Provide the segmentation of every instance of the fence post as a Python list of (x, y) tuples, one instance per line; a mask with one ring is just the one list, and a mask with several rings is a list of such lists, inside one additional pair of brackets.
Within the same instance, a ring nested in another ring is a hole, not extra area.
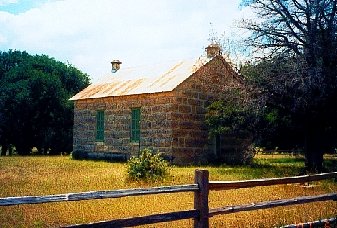
[(199, 217), (194, 219), (194, 227), (197, 228), (208, 228), (209, 226), (209, 208), (208, 204), (209, 186), (209, 174), (208, 170), (195, 170), (195, 183), (198, 184), (199, 190), (194, 192), (194, 209), (198, 210), (199, 212)]

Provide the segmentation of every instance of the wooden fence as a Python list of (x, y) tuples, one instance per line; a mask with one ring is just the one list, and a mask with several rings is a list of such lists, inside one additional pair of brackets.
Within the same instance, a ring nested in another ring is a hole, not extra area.
[(194, 219), (194, 227), (209, 227), (209, 218), (217, 215), (271, 208), (281, 206), (285, 206), (301, 204), (322, 201), (327, 201), (332, 200), (337, 201), (337, 193), (333, 193), (314, 196), (307, 196), (290, 199), (286, 199), (262, 202), (254, 203), (245, 205), (227, 206), (213, 209), (209, 209), (208, 195), (210, 190), (224, 190), (244, 188), (249, 188), (259, 186), (267, 186), (294, 183), (303, 183), (332, 178), (337, 178), (337, 172), (321, 174), (299, 176), (293, 177), (247, 180), (241, 181), (209, 181), (209, 172), (206, 170), (195, 170), (195, 180), (194, 184), (147, 188), (86, 192), (62, 194), (56, 195), (15, 197), (0, 198), (0, 206), (6, 206), (24, 204), (35, 204), (66, 201), (74, 201), (98, 199), (113, 198), (119, 198), (129, 196), (135, 196), (153, 194), (188, 192), (194, 192), (194, 209), (182, 211), (171, 212), (138, 217), (118, 219), (109, 221), (95, 222), (88, 224), (79, 224), (67, 226), (68, 227), (125, 227), (173, 221), (185, 219)]

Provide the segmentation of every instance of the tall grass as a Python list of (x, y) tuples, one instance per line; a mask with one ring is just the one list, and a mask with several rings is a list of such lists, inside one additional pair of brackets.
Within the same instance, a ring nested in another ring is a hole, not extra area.
[[(171, 176), (160, 182), (145, 183), (127, 181), (126, 164), (89, 161), (82, 161), (72, 160), (67, 157), (0, 157), (0, 197), (32, 195), (61, 194), (60, 193), (129, 188), (193, 183), (194, 177), (194, 169), (199, 168), (207, 168), (210, 172), (210, 180), (237, 180), (297, 175), (303, 167), (303, 160), (290, 157), (271, 158), (265, 157), (256, 158), (252, 167), (243, 166), (239, 167), (227, 166), (211, 167), (172, 167)], [(68, 202), (0, 207), (0, 227), (52, 227), (69, 224), (83, 223), (120, 218), (147, 215), (155, 213), (193, 209), (193, 193), (179, 193), (177, 194), (166, 194), (116, 199), (94, 200), (74, 202)], [(327, 202), (247, 212), (242, 212), (234, 214), (214, 217), (210, 219), (212, 227), (274, 227), (279, 225), (304, 222), (337, 215), (337, 202)], [(295, 185), (297, 184), (224, 191), (210, 191), (210, 208), (234, 205), (301, 196), (321, 194), (327, 192), (337, 192), (337, 183), (332, 181), (316, 182), (309, 186)], [(193, 220), (183, 220), (171, 223), (163, 223), (145, 226), (146, 227), (192, 227)]]

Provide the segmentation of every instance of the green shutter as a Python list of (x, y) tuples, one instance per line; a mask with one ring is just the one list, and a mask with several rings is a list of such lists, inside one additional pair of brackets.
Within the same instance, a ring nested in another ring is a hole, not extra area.
[(96, 120), (96, 141), (104, 141), (104, 111), (97, 111)]
[(136, 108), (138, 109), (132, 109), (131, 120), (131, 141), (134, 142), (139, 142), (140, 138), (140, 108)]

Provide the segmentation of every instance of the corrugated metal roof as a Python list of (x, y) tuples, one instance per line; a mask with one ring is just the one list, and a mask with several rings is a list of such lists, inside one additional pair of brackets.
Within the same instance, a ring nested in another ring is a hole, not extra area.
[[(166, 68), (160, 64), (146, 68), (146, 67), (123, 68), (123, 65), (120, 70), (103, 78), (98, 82), (89, 86), (71, 98), (70, 100), (76, 100), (92, 98), (98, 98), (116, 96), (132, 95), (136, 94), (153, 93), (172, 91), (176, 87), (185, 80), (203, 65), (210, 60), (202, 57), (197, 60), (192, 60), (180, 61)], [(129, 78), (131, 77), (136, 79), (125, 80), (125, 78)]]

